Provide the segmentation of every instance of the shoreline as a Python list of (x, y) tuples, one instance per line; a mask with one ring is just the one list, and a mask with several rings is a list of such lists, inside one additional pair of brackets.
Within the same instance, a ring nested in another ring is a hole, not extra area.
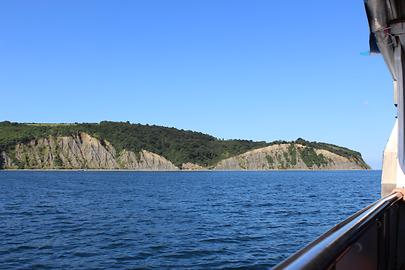
[(11, 171), (20, 172), (24, 171), (27, 172), (153, 172), (157, 172), (155, 173), (162, 172), (284, 172), (288, 171), (307, 172), (315, 172), (313, 171), (319, 172), (326, 171), (324, 172), (337, 171), (381, 171), (381, 169), (281, 169), (259, 170), (212, 170), (208, 169), (190, 170), (150, 170), (128, 169), (0, 169), (0, 173), (2, 171), (13, 172)]

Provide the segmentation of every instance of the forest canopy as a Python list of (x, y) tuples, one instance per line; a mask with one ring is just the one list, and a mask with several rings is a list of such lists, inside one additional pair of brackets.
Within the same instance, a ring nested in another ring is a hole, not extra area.
[(167, 127), (152, 125), (133, 124), (129, 122), (121, 122), (103, 121), (99, 123), (68, 123), (54, 124), (32, 123), (17, 123), (6, 121), (0, 123), (0, 151), (5, 151), (9, 150), (19, 143), (26, 143), (35, 139), (44, 138), (50, 136), (69, 136), (84, 132), (101, 140), (105, 140), (109, 142), (115, 147), (118, 152), (124, 149), (136, 152), (143, 150), (147, 150), (163, 156), (174, 163), (177, 167), (183, 163), (190, 162), (206, 167), (214, 165), (220, 160), (246, 152), (250, 150), (276, 144), (291, 143), (295, 143), (304, 145), (318, 149), (324, 149), (342, 156), (357, 160), (362, 160), (360, 153), (349, 149), (330, 144), (315, 142), (310, 142), (300, 138), (293, 142), (283, 141), (277, 141), (271, 142), (231, 139), (233, 140), (224, 140), (199, 132), (178, 129), (171, 127)]

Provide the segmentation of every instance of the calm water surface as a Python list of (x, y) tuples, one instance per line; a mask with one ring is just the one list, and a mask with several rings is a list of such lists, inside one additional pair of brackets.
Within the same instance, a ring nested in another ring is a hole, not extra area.
[(143, 172), (18, 172), (0, 171), (0, 269), (209, 269), (266, 269), (270, 268), (345, 218), (379, 198), (381, 171), (321, 172), (200, 172), (147, 173)]

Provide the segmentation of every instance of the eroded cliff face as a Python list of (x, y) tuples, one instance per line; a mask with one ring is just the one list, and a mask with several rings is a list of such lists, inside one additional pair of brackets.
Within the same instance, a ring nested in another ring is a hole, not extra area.
[(10, 169), (20, 168), (35, 169), (122, 169), (147, 170), (177, 170), (178, 168), (165, 158), (154, 153), (144, 150), (137, 153), (125, 150), (117, 153), (114, 147), (108, 142), (104, 140), (100, 140), (85, 133), (80, 133), (74, 136), (50, 137), (31, 141), (25, 144), (17, 144), (13, 150), (1, 153), (0, 158), (3, 164), (3, 168)]
[(197, 164), (189, 162), (186, 163), (184, 163), (181, 165), (181, 169), (184, 170), (190, 171), (197, 170), (203, 170), (208, 168), (205, 168)]
[[(166, 171), (179, 170), (172, 162), (157, 154), (144, 150), (137, 153), (128, 150), (124, 150), (117, 153), (116, 149), (106, 140), (101, 140), (84, 133), (74, 135), (57, 137), (51, 136), (45, 138), (34, 140), (24, 144), (17, 144), (12, 150), (0, 152), (0, 168), (9, 169), (116, 169)], [(295, 143), (283, 143), (249, 151), (239, 155), (222, 160), (212, 167), (208, 168), (190, 162), (181, 164), (181, 170), (202, 170), (206, 169), (225, 170), (275, 170), (292, 169), (297, 170), (320, 169), (339, 170), (370, 169), (361, 158), (347, 157), (322, 149), (318, 149)]]
[(118, 158), (118, 162), (121, 168), (129, 169), (148, 170), (177, 170), (178, 168), (169, 161), (163, 157), (157, 154), (144, 150), (141, 151), (137, 154), (131, 151), (123, 150)]
[(279, 170), (284, 169), (303, 170), (314, 169), (337, 170), (346, 170), (369, 169), (368, 165), (360, 163), (358, 160), (350, 159), (322, 149), (316, 149), (298, 144), (279, 144), (253, 150), (234, 157), (222, 160), (216, 165), (214, 169), (219, 170)]
[(9, 156), (4, 152), (4, 151), (0, 153), (0, 168), (5, 168), (16, 169), (18, 168), (13, 162)]

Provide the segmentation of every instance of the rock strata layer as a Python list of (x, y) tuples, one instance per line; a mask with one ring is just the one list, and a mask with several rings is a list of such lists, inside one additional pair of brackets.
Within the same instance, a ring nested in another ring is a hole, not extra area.
[(99, 169), (112, 170), (119, 169), (165, 171), (182, 170), (202, 170), (206, 169), (223, 170), (312, 170), (316, 169), (335, 170), (347, 170), (370, 169), (360, 156), (335, 153), (324, 149), (320, 149), (297, 143), (281, 143), (248, 151), (242, 154), (221, 160), (213, 166), (205, 167), (191, 162), (183, 163), (177, 167), (171, 161), (160, 155), (146, 150), (135, 152), (127, 150), (117, 151), (112, 144), (105, 140), (99, 139), (86, 133), (82, 132), (69, 136), (51, 136), (30, 141), (26, 143), (19, 143), (8, 150), (0, 152), (0, 168), (7, 169)]
[(80, 133), (76, 135), (59, 137), (50, 136), (45, 138), (34, 140), (24, 144), (17, 144), (13, 150), (0, 153), (0, 158), (3, 168), (8, 169), (24, 168), (29, 169), (122, 169), (145, 170), (179, 170), (174, 164), (165, 158), (157, 154), (145, 150), (135, 153), (130, 151), (124, 150), (119, 153), (116, 150), (108, 141), (100, 140), (85, 133)]
[(359, 160), (339, 155), (326, 150), (313, 148), (298, 144), (288, 143), (284, 144), (277, 144), (262, 148), (257, 149), (243, 153), (243, 154), (222, 160), (216, 165), (214, 169), (219, 170), (283, 170), (287, 169), (294, 170), (309, 170), (314, 169), (337, 170), (355, 170), (368, 169), (370, 168)]

